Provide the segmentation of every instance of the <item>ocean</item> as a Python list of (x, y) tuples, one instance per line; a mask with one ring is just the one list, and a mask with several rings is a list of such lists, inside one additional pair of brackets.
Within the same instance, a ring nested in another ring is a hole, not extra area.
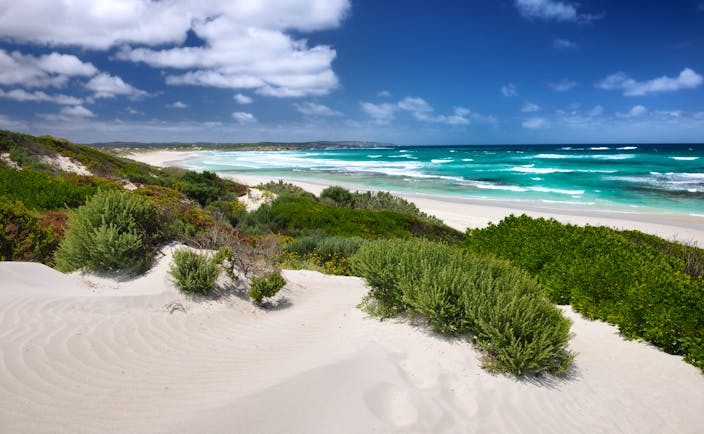
[(634, 211), (678, 213), (704, 217), (704, 145), (650, 144), (646, 145), (570, 145), (399, 147), (280, 151), (195, 151), (185, 163), (189, 168), (235, 175), (254, 175), (358, 185), (362, 189), (382, 190), (466, 197), (480, 199), (568, 205), (579, 208), (621, 209)]

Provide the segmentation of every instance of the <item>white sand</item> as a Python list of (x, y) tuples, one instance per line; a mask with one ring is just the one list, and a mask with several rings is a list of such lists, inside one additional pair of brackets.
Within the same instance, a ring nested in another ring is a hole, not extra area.
[(645, 344), (624, 341), (609, 324), (585, 321), (566, 308), (566, 314), (574, 320), (571, 348), (579, 353), (574, 372), (569, 378), (522, 382), (507, 376), (492, 376), (481, 369), (476, 353), (466, 341), (443, 339), (418, 326), (395, 320), (380, 322), (354, 308), (367, 290), (359, 278), (328, 276), (309, 271), (286, 271), (287, 283), (275, 309), (261, 310), (236, 295), (205, 301), (188, 300), (176, 292), (166, 275), (172, 249), (167, 247), (165, 255), (145, 277), (123, 281), (94, 277), (66, 276), (39, 264), (0, 262), (0, 432), (36, 432), (351, 433), (384, 432), (423, 433), (497, 433), (700, 432), (704, 422), (704, 378), (696, 368)]

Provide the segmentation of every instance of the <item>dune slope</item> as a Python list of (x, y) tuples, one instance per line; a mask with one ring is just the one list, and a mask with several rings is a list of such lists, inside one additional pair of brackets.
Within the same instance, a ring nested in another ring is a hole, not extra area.
[(506, 376), (492, 376), (481, 369), (477, 354), (465, 341), (443, 339), (408, 321), (376, 321), (354, 308), (366, 291), (361, 279), (323, 275), (309, 271), (286, 271), (288, 282), (275, 307), (262, 311), (236, 293), (217, 299), (194, 301), (177, 294), (167, 276), (171, 247), (149, 273), (137, 279), (111, 279), (92, 276), (66, 276), (38, 264), (0, 263), (0, 422), (4, 432), (231, 432), (265, 433), (396, 432), (697, 432), (704, 424), (704, 378), (696, 368), (644, 344), (624, 341), (610, 325), (586, 321), (566, 308), (566, 313), (574, 320), (572, 348), (579, 353), (574, 371), (568, 379), (517, 380)]

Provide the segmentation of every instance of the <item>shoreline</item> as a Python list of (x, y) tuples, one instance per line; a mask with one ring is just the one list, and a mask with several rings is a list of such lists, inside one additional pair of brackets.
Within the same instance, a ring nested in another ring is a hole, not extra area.
[[(393, 194), (413, 202), (421, 211), (434, 215), (442, 220), (449, 226), (461, 231), (484, 227), (491, 223), (495, 223), (512, 214), (518, 215), (523, 214), (538, 218), (553, 218), (563, 223), (582, 225), (606, 226), (617, 229), (630, 230), (635, 229), (671, 240), (704, 246), (704, 218), (695, 216), (665, 212), (659, 213), (648, 211), (644, 212), (621, 210), (579, 209), (568, 205), (502, 200), (403, 192), (390, 190)], [(325, 188), (331, 185), (338, 185), (351, 190), (367, 191), (352, 183), (335, 183), (318, 180), (257, 175), (225, 173), (219, 172), (219, 174), (253, 187), (261, 183), (282, 179), (317, 195)], [(125, 157), (160, 167), (186, 167), (186, 163), (196, 151), (159, 150), (128, 153)]]

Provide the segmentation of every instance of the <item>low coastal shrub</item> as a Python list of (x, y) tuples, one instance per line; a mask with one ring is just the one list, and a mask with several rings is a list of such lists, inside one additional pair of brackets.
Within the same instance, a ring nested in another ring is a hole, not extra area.
[(364, 239), (360, 237), (344, 237), (313, 236), (296, 239), (285, 248), (282, 261), (286, 266), (298, 269), (303, 268), (311, 268), (328, 274), (345, 275), (351, 275), (352, 270), (349, 264), (349, 258), (364, 244)]
[(39, 262), (51, 265), (53, 261), (53, 255), (58, 246), (58, 240), (52, 225), (43, 225), (40, 218), (26, 208), (22, 202), (13, 200), (0, 195), (0, 261), (24, 261)]
[(257, 188), (267, 191), (274, 194), (278, 195), (282, 193), (288, 193), (308, 198), (309, 199), (316, 200), (315, 195), (307, 191), (302, 188), (290, 183), (284, 182), (282, 179), (277, 181), (270, 181), (270, 182), (258, 185)]
[(275, 271), (257, 277), (253, 277), (250, 282), (250, 287), (248, 294), (256, 303), (261, 304), (265, 298), (269, 298), (273, 297), (282, 289), (286, 282), (279, 271)]
[(360, 209), (374, 211), (389, 211), (401, 214), (413, 216), (431, 224), (442, 225), (442, 221), (435, 217), (427, 214), (419, 210), (415, 204), (404, 199), (387, 192), (380, 191), (375, 193), (369, 192), (351, 192), (339, 186), (332, 186), (323, 190), (320, 195), (321, 200), (325, 203), (347, 208)]
[(569, 368), (574, 355), (567, 349), (570, 323), (553, 304), (546, 299), (535, 279), (505, 261), (487, 257), (470, 255), (446, 245), (419, 240), (369, 241), (351, 259), (353, 270), (366, 280), (370, 288), (364, 306), (374, 314), (385, 318), (406, 311), (409, 315), (424, 317), (435, 331), (445, 335), (474, 334), (477, 345), (484, 351), (486, 367), (496, 371), (520, 375), (545, 373), (562, 374)]
[(154, 204), (133, 194), (115, 191), (102, 191), (94, 195), (86, 204), (69, 213), (68, 224), (64, 238), (56, 255), (56, 266), (63, 271), (72, 271), (82, 269), (93, 271), (111, 271), (136, 267), (145, 267), (149, 262), (158, 242), (161, 241), (161, 219)]
[(561, 304), (571, 304), (575, 310), (590, 318), (600, 319), (617, 325), (623, 335), (629, 338), (643, 338), (669, 353), (683, 355), (687, 361), (704, 369), (704, 281), (695, 271), (701, 264), (699, 251), (634, 231), (622, 233), (603, 227), (582, 227), (562, 224), (554, 220), (536, 219), (525, 216), (510, 216), (499, 223), (490, 225), (486, 228), (469, 231), (464, 246), (467, 250), (500, 256), (529, 271), (539, 279), (550, 299)]
[(87, 199), (97, 192), (99, 188), (114, 188), (114, 184), (106, 180), (93, 177), (78, 176), (62, 177), (26, 169), (24, 170), (0, 170), (0, 195), (4, 195), (13, 199), (20, 200), (29, 208), (38, 211), (55, 210), (67, 208), (74, 208), (84, 204)]
[(402, 260), (401, 256), (406, 249), (406, 243), (401, 240), (381, 240), (365, 243), (349, 261), (354, 273), (366, 280), (370, 290), (363, 304), (368, 312), (383, 319), (394, 316), (405, 311), (406, 307), (402, 300), (402, 293), (398, 283), (401, 273), (400, 269)]
[(176, 249), (173, 254), (173, 260), (169, 272), (174, 279), (176, 287), (181, 291), (188, 294), (208, 295), (214, 287), (220, 272), (216, 259), (203, 254), (199, 254), (189, 249)]
[(275, 232), (292, 236), (304, 236), (314, 233), (336, 236), (375, 238), (406, 238), (417, 237), (452, 242), (456, 242), (462, 239), (462, 235), (447, 226), (428, 223), (416, 217), (388, 211), (374, 211), (350, 209), (319, 203), (307, 198), (282, 192), (270, 205), (264, 205), (247, 216), (243, 229), (254, 233)]

